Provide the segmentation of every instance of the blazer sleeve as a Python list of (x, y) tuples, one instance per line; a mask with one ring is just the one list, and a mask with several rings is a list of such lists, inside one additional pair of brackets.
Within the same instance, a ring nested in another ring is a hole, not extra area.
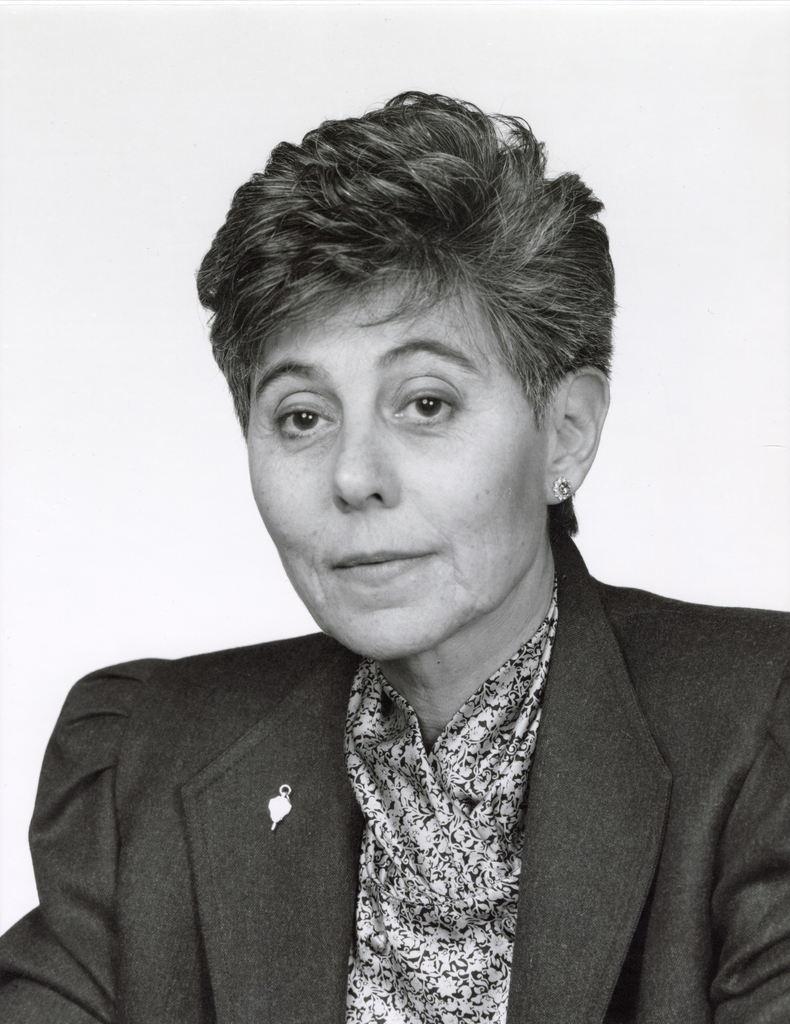
[(114, 973), (115, 951), (114, 900), (119, 841), (114, 798), (116, 768), (133, 701), (142, 683), (110, 672), (86, 677), (69, 694), (45, 755), (30, 836), (40, 906), (20, 921), (0, 939), (0, 1019), (5, 1024), (82, 1024), (99, 1021), (105, 1024), (115, 1023)]
[(716, 1024), (786, 1024), (790, 1019), (790, 674), (786, 673), (768, 722), (764, 740), (734, 804), (719, 847), (717, 880), (711, 906), (714, 941), (719, 955), (711, 989)]

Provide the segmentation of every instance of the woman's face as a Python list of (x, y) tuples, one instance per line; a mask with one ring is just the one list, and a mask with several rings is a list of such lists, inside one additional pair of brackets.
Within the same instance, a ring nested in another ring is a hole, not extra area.
[(546, 530), (546, 441), (520, 385), (501, 362), (495, 340), (479, 318), (459, 304), (446, 304), (413, 319), (363, 327), (388, 306), (352, 307), (315, 325), (284, 330), (270, 345), (255, 380), (248, 440), (250, 472), (257, 505), (295, 588), (322, 629), (357, 652), (386, 662), (435, 650), (452, 641), (472, 643), (501, 631), (510, 619), (523, 625), (532, 610), (535, 590), (552, 566)]

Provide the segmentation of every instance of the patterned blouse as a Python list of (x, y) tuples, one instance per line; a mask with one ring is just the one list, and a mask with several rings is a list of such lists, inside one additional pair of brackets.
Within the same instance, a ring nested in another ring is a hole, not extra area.
[(364, 658), (354, 680), (348, 710), (345, 741), (347, 770), (366, 821), (361, 852), (355, 938), (350, 959), (346, 1024), (505, 1024), (525, 813), (524, 797), (540, 716), (540, 704), (557, 623), (556, 589), (548, 614), (532, 638), (467, 700), (426, 754), (415, 711), (386, 681), (375, 662)]

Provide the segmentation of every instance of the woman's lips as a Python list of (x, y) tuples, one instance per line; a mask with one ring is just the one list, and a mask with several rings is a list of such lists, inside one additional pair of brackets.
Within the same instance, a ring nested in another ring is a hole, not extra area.
[(414, 568), (424, 560), (430, 557), (431, 553), (419, 553), (392, 551), (383, 551), (367, 554), (352, 555), (341, 559), (335, 563), (335, 567), (344, 577), (363, 583), (381, 583), (389, 581)]
[(427, 556), (425, 552), (412, 552), (393, 550), (382, 550), (374, 552), (354, 554), (338, 559), (335, 564), (336, 568), (352, 568), (362, 565), (376, 564), (384, 562), (409, 560)]

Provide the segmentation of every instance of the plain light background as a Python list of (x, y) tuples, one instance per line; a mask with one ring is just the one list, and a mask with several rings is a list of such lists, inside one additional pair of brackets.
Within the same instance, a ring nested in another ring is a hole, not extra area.
[(314, 625), (290, 589), (250, 499), (243, 444), (223, 381), (214, 367), (194, 289), (194, 272), (238, 187), (282, 138), (295, 141), (325, 118), (356, 115), (407, 88), (449, 93), (494, 111), (523, 115), (548, 146), (553, 170), (577, 170), (606, 203), (619, 299), (612, 409), (599, 459), (578, 500), (581, 550), (598, 577), (698, 602), (790, 608), (790, 57), (790, 10), (784, 7), (422, 5), (1, 7), (0, 212), (1, 452), (2, 456), (0, 596), (2, 675), (1, 847), (3, 928), (37, 902), (25, 839), (41, 757), (63, 699), (75, 679), (98, 666), (143, 656), (177, 656), (312, 631)]

